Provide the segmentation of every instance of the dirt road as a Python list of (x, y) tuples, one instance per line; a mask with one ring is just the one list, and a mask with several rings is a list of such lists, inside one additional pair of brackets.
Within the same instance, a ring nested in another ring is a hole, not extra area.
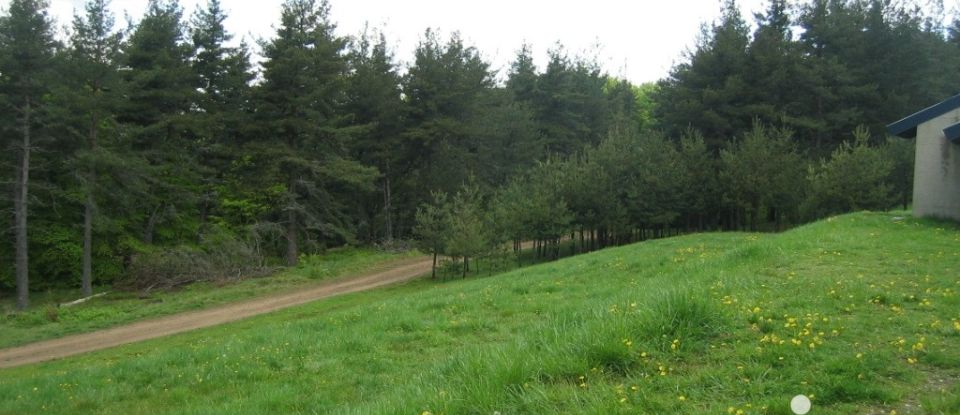
[(200, 311), (173, 315), (109, 329), (0, 350), (0, 369), (53, 360), (75, 355), (226, 323), (295, 306), (338, 295), (362, 291), (411, 280), (430, 272), (432, 261), (428, 258), (417, 258), (395, 264), (388, 269), (330, 282), (319, 286), (285, 294), (281, 294)]

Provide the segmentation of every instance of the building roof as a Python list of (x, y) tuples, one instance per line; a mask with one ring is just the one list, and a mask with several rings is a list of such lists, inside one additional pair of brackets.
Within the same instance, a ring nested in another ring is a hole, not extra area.
[[(955, 109), (960, 108), (960, 95), (956, 95), (942, 102), (918, 112), (892, 124), (888, 125), (888, 132), (893, 135), (899, 136), (905, 138), (915, 138), (917, 133), (917, 127), (920, 125)], [(948, 130), (953, 129), (956, 125), (946, 129)], [(955, 133), (960, 135), (960, 130)]]
[(960, 144), (960, 123), (958, 123), (944, 129), (944, 133), (947, 139), (948, 139), (955, 143)]

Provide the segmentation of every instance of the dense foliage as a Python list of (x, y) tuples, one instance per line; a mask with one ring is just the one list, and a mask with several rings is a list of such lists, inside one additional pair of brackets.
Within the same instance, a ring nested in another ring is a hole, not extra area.
[(541, 256), (558, 256), (562, 240), (572, 238), (575, 252), (698, 229), (777, 229), (822, 215), (857, 209), (883, 209), (909, 202), (913, 157), (910, 143), (884, 140), (881, 125), (957, 92), (960, 76), (960, 25), (926, 9), (878, 0), (771, 1), (752, 35), (735, 2), (727, 1), (722, 19), (704, 28), (700, 43), (661, 83), (638, 85), (605, 74), (597, 63), (554, 46), (543, 69), (536, 66), (529, 45), (522, 45), (505, 76), (499, 77), (479, 51), (453, 35), (426, 30), (408, 67), (402, 67), (388, 47), (389, 40), (372, 30), (351, 38), (338, 33), (324, 0), (286, 0), (274, 35), (257, 46), (234, 45), (223, 24), (228, 17), (217, 0), (186, 17), (177, 0), (151, 0), (145, 16), (126, 30), (115, 27), (108, 0), (89, 0), (62, 41), (56, 40), (44, 0), (12, 0), (0, 20), (0, 133), (4, 147), (1, 202), (14, 226), (0, 229), (0, 290), (20, 286), (23, 307), (29, 291), (56, 285), (91, 287), (127, 278), (144, 287), (157, 261), (184, 259), (233, 271), (271, 264), (296, 264), (302, 254), (337, 246), (419, 238), (425, 251), (461, 258), (466, 273), (470, 259), (496, 252), (508, 242), (535, 241)]
[(870, 0), (812, 0), (797, 2), (769, 0), (766, 12), (757, 16), (753, 35), (734, 0), (726, 0), (722, 17), (719, 21), (704, 27), (700, 42), (683, 63), (674, 67), (669, 77), (659, 82), (655, 95), (656, 115), (661, 127), (674, 135), (691, 126), (705, 134), (712, 149), (717, 152), (726, 141), (749, 130), (754, 119), (792, 130), (802, 149), (820, 156), (828, 155), (860, 125), (866, 126), (872, 135), (882, 135), (886, 124), (960, 92), (960, 54), (957, 47), (960, 19), (955, 18), (952, 32), (947, 26), (943, 10), (932, 9), (926, 2)]

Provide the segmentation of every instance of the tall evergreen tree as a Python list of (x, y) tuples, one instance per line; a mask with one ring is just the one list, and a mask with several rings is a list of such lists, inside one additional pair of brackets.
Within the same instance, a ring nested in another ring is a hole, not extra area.
[(181, 7), (177, 0), (150, 0), (145, 14), (131, 35), (124, 51), (124, 78), (127, 97), (117, 119), (132, 128), (130, 150), (143, 158), (148, 187), (137, 190), (142, 208), (133, 220), (141, 233), (143, 242), (153, 245), (159, 226), (167, 225), (164, 234), (171, 241), (181, 234), (195, 234), (197, 222), (189, 220), (188, 212), (194, 209), (198, 191), (197, 184), (196, 148), (189, 123), (193, 106), (197, 99), (197, 81), (189, 62), (193, 48), (185, 41)]
[(515, 60), (511, 64), (506, 83), (506, 87), (512, 94), (514, 100), (518, 102), (534, 103), (536, 99), (538, 75), (537, 70), (532, 53), (532, 47), (525, 43), (517, 53)]
[(44, 96), (53, 77), (51, 70), (57, 44), (54, 38), (52, 22), (47, 13), (48, 3), (42, 0), (12, 0), (7, 14), (0, 18), (0, 87), (0, 91), (6, 98), (4, 112), (14, 118), (7, 123), (8, 134), (19, 136), (19, 142), (13, 146), (18, 157), (14, 188), (15, 269), (17, 290), (17, 309), (24, 310), (29, 304), (29, 251), (28, 223), (30, 195), (31, 152), (36, 144), (37, 134), (42, 132), (45, 107)]
[(74, 16), (69, 62), (77, 79), (72, 86), (73, 93), (69, 94), (75, 112), (81, 114), (86, 128), (78, 128), (85, 133), (85, 155), (81, 153), (80, 174), (84, 179), (83, 252), (81, 278), (82, 293), (86, 296), (92, 295), (93, 245), (94, 219), (97, 203), (96, 198), (98, 161), (101, 150), (101, 136), (113, 120), (118, 97), (120, 56), (122, 38), (120, 33), (114, 30), (114, 16), (109, 12), (109, 0), (90, 0), (85, 7), (85, 14)]
[(604, 93), (608, 101), (609, 115), (609, 123), (611, 127), (634, 131), (639, 130), (640, 126), (645, 122), (641, 117), (638, 105), (636, 91), (635, 87), (629, 81), (621, 79), (609, 78), (604, 88)]
[(661, 81), (655, 97), (657, 116), (661, 121), (661, 126), (671, 135), (677, 135), (692, 126), (702, 132), (711, 151), (717, 152), (726, 141), (749, 128), (753, 116), (745, 106), (749, 101), (746, 75), (749, 71), (747, 56), (749, 41), (748, 29), (735, 0), (725, 0), (721, 19), (709, 28), (703, 27), (700, 42), (689, 56), (687, 61), (674, 67), (667, 79)]
[(802, 7), (799, 18), (799, 25), (803, 30), (800, 36), (800, 45), (807, 57), (804, 67), (805, 72), (800, 79), (802, 83), (798, 100), (812, 118), (812, 122), (808, 127), (812, 147), (815, 153), (825, 153), (822, 149), (828, 143), (827, 150), (835, 144), (836, 137), (840, 137), (852, 130), (863, 118), (863, 108), (854, 104), (875, 98), (876, 84), (861, 82), (859, 76), (845, 59), (845, 51), (852, 51), (859, 31), (857, 13), (843, 1), (815, 0)]
[(512, 177), (531, 167), (536, 161), (542, 159), (544, 154), (543, 140), (539, 131), (535, 113), (530, 104), (523, 102), (514, 102), (508, 91), (496, 89), (487, 91), (478, 100), (478, 109), (467, 125), (469, 137), (473, 145), (477, 179), (483, 184), (493, 186), (503, 185)]
[(748, 63), (750, 70), (744, 75), (748, 82), (748, 92), (750, 96), (747, 106), (754, 117), (760, 118), (763, 122), (785, 126), (804, 133), (816, 122), (801, 105), (802, 101), (797, 99), (797, 95), (805, 91), (802, 82), (804, 76), (802, 51), (793, 40), (792, 23), (786, 0), (770, 0), (765, 13), (756, 15), (757, 27), (748, 51)]
[(348, 84), (345, 112), (351, 116), (351, 124), (355, 126), (353, 149), (358, 161), (378, 168), (381, 173), (379, 182), (381, 193), (377, 199), (363, 205), (380, 207), (378, 212), (371, 212), (369, 216), (378, 217), (382, 228), (370, 231), (386, 240), (391, 240), (396, 234), (397, 202), (395, 196), (402, 187), (401, 181), (413, 167), (408, 163), (412, 157), (407, 142), (401, 139), (405, 109), (400, 88), (401, 79), (398, 66), (388, 48), (387, 41), (382, 33), (377, 36), (365, 31), (354, 44), (349, 56), (351, 73)]
[[(458, 33), (454, 33), (445, 44), (437, 32), (428, 29), (415, 52), (415, 61), (404, 79), (404, 92), (408, 104), (410, 128), (404, 134), (418, 156), (412, 163), (418, 166), (416, 177), (425, 191), (440, 190), (453, 193), (476, 168), (474, 155), (477, 149), (471, 139), (468, 123), (478, 110), (479, 98), (494, 84), (488, 63), (483, 60), (476, 48), (465, 46)], [(425, 199), (427, 195), (421, 193), (420, 200)]]
[(570, 59), (561, 45), (550, 51), (550, 58), (545, 71), (538, 79), (535, 110), (547, 151), (554, 154), (570, 155), (579, 151), (587, 144), (598, 144), (605, 136), (610, 125), (609, 102), (604, 94), (607, 79), (596, 62), (582, 58)]
[(209, 0), (205, 8), (196, 11), (191, 21), (190, 30), (190, 37), (195, 54), (192, 64), (201, 94), (198, 104), (203, 113), (219, 116), (215, 119), (207, 120), (207, 124), (226, 124), (221, 128), (227, 128), (232, 121), (228, 114), (249, 109), (248, 98), (249, 84), (254, 78), (250, 61), (250, 50), (244, 42), (238, 48), (225, 45), (233, 39), (233, 35), (226, 31), (224, 23), (228, 17), (219, 0)]
[(200, 202), (200, 232), (204, 231), (210, 215), (221, 205), (224, 198), (233, 198), (239, 189), (225, 188), (225, 175), (230, 169), (232, 162), (242, 156), (240, 145), (243, 136), (248, 133), (253, 108), (251, 100), (251, 83), (254, 79), (248, 47), (242, 43), (238, 48), (225, 45), (234, 37), (224, 29), (224, 22), (228, 17), (219, 0), (210, 0), (205, 7), (196, 11), (191, 21), (190, 36), (195, 55), (191, 63), (198, 85), (197, 107), (199, 111), (192, 117), (198, 152), (202, 196)]
[(343, 52), (347, 42), (334, 34), (334, 24), (329, 21), (329, 7), (326, 1), (304, 0), (288, 0), (283, 5), (281, 23), (274, 38), (262, 45), (265, 59), (262, 84), (260, 88), (258, 113), (271, 136), (276, 138), (263, 148), (274, 162), (268, 160), (269, 177), (278, 182), (271, 185), (283, 187), (282, 206), (276, 206), (279, 220), (285, 226), (286, 264), (297, 265), (300, 252), (301, 238), (308, 239), (302, 231), (307, 228), (320, 232), (322, 236), (343, 241), (352, 240), (351, 218), (342, 205), (342, 199), (335, 197), (333, 185), (339, 183), (347, 185), (345, 191), (369, 189), (376, 172), (344, 157), (342, 108), (347, 62)]

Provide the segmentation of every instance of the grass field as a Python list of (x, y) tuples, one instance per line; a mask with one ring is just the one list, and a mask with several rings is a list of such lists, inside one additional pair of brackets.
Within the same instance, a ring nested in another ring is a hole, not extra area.
[(186, 413), (317, 413), (434, 414), (589, 413), (789, 414), (789, 400), (798, 393), (811, 396), (816, 414), (883, 413), (960, 413), (960, 228), (953, 224), (903, 218), (901, 214), (865, 213), (830, 219), (779, 235), (715, 234), (687, 236), (619, 248), (517, 270), (493, 277), (437, 284), (421, 281), (387, 289), (348, 295), (232, 324), (49, 363), (0, 371), (0, 413)]
[(273, 276), (219, 284), (209, 283), (197, 283), (176, 291), (157, 291), (146, 294), (125, 292), (113, 292), (77, 307), (57, 309), (56, 304), (71, 301), (81, 297), (80, 290), (59, 290), (33, 295), (31, 308), (23, 313), (13, 313), (14, 299), (9, 297), (0, 302), (0, 349), (32, 342), (105, 328), (148, 318), (201, 309), (316, 284), (320, 281), (358, 273), (384, 266), (392, 261), (416, 255), (417, 253), (396, 254), (370, 249), (351, 248), (331, 251), (321, 256), (306, 256), (298, 267), (283, 271)]

